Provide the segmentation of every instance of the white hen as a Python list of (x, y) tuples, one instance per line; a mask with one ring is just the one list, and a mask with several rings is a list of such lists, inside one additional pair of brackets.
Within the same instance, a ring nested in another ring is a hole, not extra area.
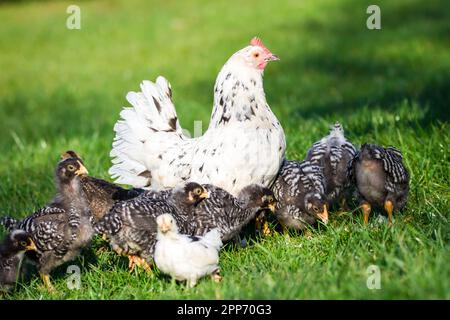
[(219, 268), (219, 251), (222, 245), (219, 230), (213, 229), (202, 237), (196, 236), (190, 236), (179, 234), (177, 225), (173, 217), (169, 214), (164, 214), (157, 217), (156, 221), (158, 226), (157, 241), (154, 254), (154, 261), (158, 268), (163, 272), (170, 275), (177, 280), (182, 281), (187, 280), (187, 286), (191, 288), (197, 283), (198, 279), (206, 275), (213, 274), (217, 276)]
[(109, 171), (116, 182), (156, 190), (172, 188), (188, 180), (216, 185), (235, 195), (245, 186), (255, 183), (269, 187), (278, 172), (285, 153), (285, 137), (282, 127), (266, 101), (263, 85), (263, 71), (269, 61), (278, 60), (263, 44), (259, 39), (253, 38), (250, 45), (233, 54), (222, 68), (216, 80), (214, 91), (214, 105), (208, 130), (201, 137), (191, 138), (185, 135), (180, 126), (172, 99), (171, 87), (167, 80), (161, 76), (157, 78), (156, 83), (144, 81), (141, 86), (141, 92), (130, 92), (126, 97), (133, 107), (122, 109), (121, 118), (114, 127), (116, 134), (111, 153), (113, 164)]

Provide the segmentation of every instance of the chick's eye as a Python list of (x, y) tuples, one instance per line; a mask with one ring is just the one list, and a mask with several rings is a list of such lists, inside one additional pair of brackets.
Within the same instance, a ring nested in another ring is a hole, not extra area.
[(315, 206), (313, 208), (314, 212), (319, 212), (319, 208)]
[(75, 170), (75, 166), (73, 165), (68, 165), (67, 168), (69, 171), (74, 171)]
[(195, 190), (195, 194), (198, 195), (199, 195), (203, 192), (202, 191), (200, 188), (196, 188)]
[(25, 247), (27, 246), (27, 242), (23, 241), (21, 241), (20, 244), (20, 246)]

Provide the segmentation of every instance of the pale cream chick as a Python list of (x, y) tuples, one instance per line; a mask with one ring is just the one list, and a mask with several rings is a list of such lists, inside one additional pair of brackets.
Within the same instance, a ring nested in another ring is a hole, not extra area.
[(188, 287), (190, 288), (196, 285), (197, 281), (202, 277), (208, 275), (212, 275), (216, 280), (219, 268), (219, 251), (222, 245), (219, 232), (215, 228), (202, 237), (183, 235), (179, 233), (178, 228), (174, 219), (170, 214), (163, 214), (156, 218), (158, 230), (154, 256), (155, 263), (162, 272), (170, 275), (175, 279), (181, 281), (186, 281)]

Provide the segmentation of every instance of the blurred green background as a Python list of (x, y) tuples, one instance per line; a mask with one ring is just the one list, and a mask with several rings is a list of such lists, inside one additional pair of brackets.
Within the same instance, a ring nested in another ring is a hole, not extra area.
[[(0, 213), (23, 217), (48, 201), (54, 195), (53, 172), (59, 154), (68, 149), (75, 149), (82, 155), (91, 174), (107, 179), (113, 130), (128, 91), (138, 90), (140, 81), (163, 75), (171, 82), (178, 114), (183, 127), (193, 131), (194, 120), (203, 120), (206, 130), (211, 112), (215, 76), (229, 56), (246, 45), (253, 36), (259, 36), (282, 61), (268, 65), (264, 74), (267, 100), (285, 128), (288, 158), (302, 159), (310, 145), (327, 133), (329, 125), (338, 119), (344, 126), (348, 137), (357, 145), (367, 142), (398, 146), (403, 152), (412, 174), (411, 195), (407, 211), (399, 215), (394, 230), (377, 225), (367, 229), (362, 226), (360, 213), (356, 211), (334, 216), (327, 230), (314, 230), (312, 239), (296, 235), (289, 238), (276, 234), (242, 251), (228, 246), (221, 255), (226, 282), (217, 287), (205, 281), (188, 293), (158, 277), (149, 280), (143, 275), (129, 275), (118, 258), (110, 253), (104, 253), (92, 261), (78, 260), (88, 269), (83, 291), (72, 292), (64, 289), (64, 271), (59, 273), (60, 298), (431, 298), (450, 298), (449, 235), (449, 170), (448, 165), (450, 102), (450, 8), (447, 0), (368, 1), (364, 0), (255, 1), (98, 1), (0, 1)], [(382, 265), (389, 282), (375, 292), (365, 287), (365, 269), (372, 263)], [(11, 298), (49, 298), (36, 279), (16, 292)], [(81, 7), (81, 30), (66, 29), (67, 8), (71, 3)], [(368, 30), (366, 7), (375, 3), (381, 7), (381, 30)]]

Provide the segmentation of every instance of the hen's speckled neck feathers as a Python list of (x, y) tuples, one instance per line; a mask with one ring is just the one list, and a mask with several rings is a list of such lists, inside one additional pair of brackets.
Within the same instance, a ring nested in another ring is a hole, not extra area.
[(234, 54), (224, 66), (220, 72), (217, 78), (214, 90), (214, 105), (209, 128), (214, 128), (225, 125), (230, 122), (238, 122), (249, 121), (256, 119), (262, 122), (272, 120), (272, 112), (267, 104), (263, 87), (262, 73), (256, 69), (246, 66), (244, 62), (240, 61)]

